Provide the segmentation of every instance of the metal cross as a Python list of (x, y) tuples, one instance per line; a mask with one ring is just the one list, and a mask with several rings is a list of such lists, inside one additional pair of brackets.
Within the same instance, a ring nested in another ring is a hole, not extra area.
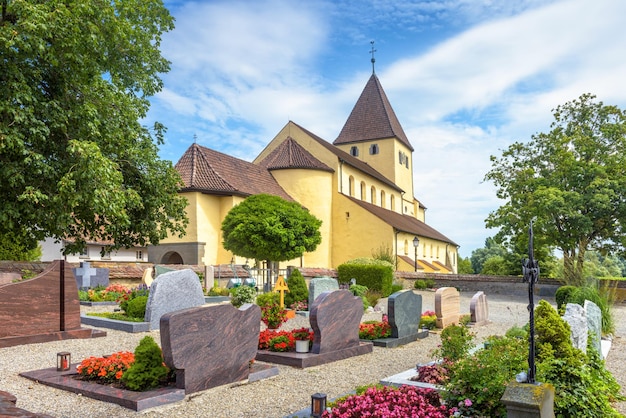
[(372, 47), (370, 52), (372, 56), (371, 60), (372, 66), (372, 72), (374, 75), (375, 71), (374, 69), (375, 61), (374, 54), (376, 51), (376, 49), (374, 49), (374, 42), (373, 40), (370, 42)]
[(529, 299), (529, 303), (528, 307), (529, 313), (529, 351), (528, 360), (529, 368), (527, 378), (527, 383), (535, 384), (535, 378), (536, 369), (535, 364), (535, 341), (534, 337), (535, 333), (534, 308), (534, 284), (537, 283), (539, 276), (539, 267), (537, 262), (534, 258), (533, 243), (533, 238), (532, 219), (529, 228), (529, 236), (528, 259), (523, 260), (522, 265), (523, 279), (529, 283), (528, 295)]

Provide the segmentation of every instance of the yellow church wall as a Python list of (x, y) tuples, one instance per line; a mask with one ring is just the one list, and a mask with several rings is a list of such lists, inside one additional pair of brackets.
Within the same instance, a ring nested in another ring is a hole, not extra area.
[[(273, 170), (272, 174), (278, 182), (288, 194), (305, 207), (314, 215), (322, 221), (320, 229), (322, 240), (314, 252), (304, 254), (302, 258), (303, 264), (308, 267), (325, 266), (330, 264), (332, 247), (331, 234), (332, 224), (332, 198), (334, 194), (333, 187), (333, 173), (317, 170), (289, 169), (287, 170)], [(300, 265), (291, 263), (287, 265)]]
[(365, 210), (344, 196), (337, 194), (333, 214), (333, 229), (332, 233), (333, 247), (333, 257), (331, 267), (336, 268), (341, 264), (351, 259), (359, 257), (371, 257), (372, 253), (384, 245), (393, 242), (393, 228), (383, 221)]
[[(418, 236), (419, 240), (419, 245), (417, 250), (418, 265), (420, 259), (432, 264), (435, 261), (452, 268), (453, 272), (457, 273), (457, 247), (443, 242), (426, 237)], [(413, 260), (416, 253), (413, 243), (414, 235), (403, 233), (399, 233), (396, 240), (399, 256), (403, 255)], [(434, 269), (423, 263), (421, 264), (424, 272), (450, 273), (442, 269)], [(448, 265), (446, 258), (446, 250), (450, 259), (450, 265)], [(414, 270), (414, 267), (408, 270)]]
[[(339, 190), (342, 190), (343, 194), (374, 204), (377, 206), (392, 210), (391, 205), (392, 196), (396, 203), (401, 201), (401, 194), (396, 190), (391, 188), (385, 184), (355, 168), (344, 163), (340, 171), (339, 186)], [(381, 191), (384, 192), (385, 203), (381, 203)], [(399, 213), (400, 205), (396, 204), (393, 210)], [(374, 201), (372, 201), (372, 186), (376, 194)], [(361, 185), (364, 184), (365, 196), (363, 198)], [(351, 194), (351, 181), (354, 185), (354, 189)]]
[(187, 192), (185, 193), (180, 193), (180, 195), (186, 198), (188, 202), (187, 206), (185, 210), (187, 216), (190, 221), (187, 226), (185, 235), (181, 238), (176, 235), (171, 234), (160, 241), (161, 244), (184, 243), (197, 241), (198, 234), (197, 229), (197, 222), (194, 221), (197, 217), (197, 203), (198, 196), (202, 194), (198, 192)]

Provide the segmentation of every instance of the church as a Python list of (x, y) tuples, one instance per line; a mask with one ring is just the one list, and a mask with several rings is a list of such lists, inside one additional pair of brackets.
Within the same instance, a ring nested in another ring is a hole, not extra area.
[(180, 193), (188, 199), (187, 214), (190, 220), (185, 237), (167, 237), (157, 246), (147, 248), (149, 261), (164, 264), (198, 264), (211, 265), (249, 262), (224, 249), (222, 245), (221, 224), (229, 210), (250, 195), (266, 193), (299, 203), (322, 221), (321, 231), (322, 241), (316, 250), (280, 265), (313, 268), (335, 268), (346, 261), (380, 252), (390, 253), (395, 257), (397, 270), (452, 274), (457, 273), (458, 245), (425, 222), (425, 208), (414, 195), (412, 146), (395, 114), (376, 74), (373, 72), (337, 138), (331, 143), (292, 121), (288, 122), (251, 163), (196, 144), (190, 146), (175, 165), (184, 183)]

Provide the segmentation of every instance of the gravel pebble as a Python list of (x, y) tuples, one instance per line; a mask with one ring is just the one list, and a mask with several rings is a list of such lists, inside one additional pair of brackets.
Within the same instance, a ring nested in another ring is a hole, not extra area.
[[(373, 383), (431, 360), (430, 353), (440, 342), (438, 334), (433, 333), (427, 338), (393, 349), (374, 347), (372, 353), (306, 369), (300, 369), (279, 365), (279, 376), (252, 383), (226, 385), (188, 396), (182, 402), (139, 413), (147, 417), (257, 417), (278, 418), (287, 416), (310, 405), (310, 396), (317, 392), (326, 393), (330, 399), (346, 394), (359, 386)], [(17, 396), (17, 406), (32, 412), (44, 413), (57, 417), (136, 417), (138, 413), (116, 405), (91, 399), (65, 391), (48, 387), (18, 376), (20, 372), (55, 366), (57, 351), (71, 351), (73, 363), (91, 356), (100, 356), (123, 350), (133, 351), (143, 336), (150, 335), (160, 343), (159, 331), (133, 334), (107, 329), (108, 335), (104, 338), (59, 341), (5, 348), (0, 348), (0, 389)], [(500, 335), (513, 325), (523, 326), (528, 320), (527, 303), (522, 296), (487, 295), (491, 324), (474, 329), (478, 343), (488, 335)], [(622, 386), (622, 393), (626, 395), (626, 342), (626, 323), (621, 320), (626, 312), (626, 305), (620, 304), (615, 307), (617, 330), (606, 365)], [(423, 298), (423, 310), (434, 310), (434, 291), (419, 291)], [(287, 330), (309, 325), (308, 318), (298, 316), (282, 326)], [(469, 313), (469, 304), (472, 294), (461, 293), (461, 313)], [(380, 319), (381, 313), (365, 313), (363, 320)], [(626, 401), (615, 405), (622, 414), (626, 413)], [(99, 311), (111, 309), (107, 307), (101, 308), (80, 307), (84, 311)], [(554, 300), (547, 298), (549, 302), (555, 305)]]

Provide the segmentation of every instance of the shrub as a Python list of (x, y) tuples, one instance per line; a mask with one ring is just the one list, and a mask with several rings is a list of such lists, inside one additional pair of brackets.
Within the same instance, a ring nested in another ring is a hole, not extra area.
[(377, 290), (382, 292), (383, 297), (387, 297), (391, 294), (391, 290), (393, 281), (393, 268), (387, 263), (377, 261), (381, 264), (354, 264), (350, 262), (340, 265), (337, 270), (339, 283), (349, 283), (352, 278), (355, 278), (357, 284), (364, 286), (371, 290)]
[(427, 365), (423, 365), (416, 368), (418, 375), (409, 380), (427, 383), (432, 384), (441, 385), (445, 383), (449, 380), (448, 369), (442, 364), (431, 364)]
[(278, 305), (280, 300), (280, 296), (278, 292), (269, 292), (258, 295), (255, 302), (258, 306), (263, 307), (274, 305)]
[(283, 323), (287, 321), (287, 313), (285, 309), (276, 304), (273, 305), (266, 305), (261, 308), (261, 320), (268, 328), (273, 329), (279, 328)]
[(254, 288), (247, 286), (240, 286), (231, 289), (231, 304), (237, 308), (241, 307), (243, 304), (250, 303), (254, 303), (256, 295), (256, 291)]
[(122, 375), (122, 381), (127, 388), (136, 391), (142, 391), (154, 388), (167, 379), (169, 370), (163, 363), (162, 351), (151, 336), (146, 336), (140, 342), (135, 351), (135, 361), (129, 369)]
[(514, 380), (516, 374), (528, 368), (527, 359), (528, 349), (527, 342), (516, 338), (492, 336), (487, 339), (489, 348), (478, 350), (473, 355), (464, 357), (453, 363), (448, 363), (449, 379), (444, 397), (448, 405), (456, 405), (461, 412), (467, 416), (506, 417), (506, 408), (500, 401), (508, 382)]
[(367, 293), (368, 289), (366, 286), (355, 284), (354, 285), (350, 285), (349, 290), (356, 296), (361, 298), (363, 302), (363, 306), (364, 310), (371, 306), (366, 296), (366, 291)]
[(131, 318), (139, 318), (143, 319), (145, 316), (146, 307), (148, 299), (148, 296), (140, 296), (126, 302), (124, 305), (125, 307), (124, 309), (127, 316)]
[(422, 279), (416, 279), (414, 283), (414, 288), (417, 289), (426, 289), (427, 287), (426, 281)]
[(404, 289), (402, 285), (400, 284), (394, 283), (393, 285), (392, 283), (391, 294), (395, 293)]
[(540, 300), (535, 310), (535, 325), (536, 339), (537, 357), (540, 361), (545, 358), (556, 357), (571, 357), (573, 350), (570, 338), (571, 333), (569, 324), (562, 319), (554, 308), (546, 300)]
[(453, 324), (444, 328), (441, 333), (441, 347), (435, 351), (435, 354), (447, 361), (457, 361), (466, 355), (472, 347), (474, 336), (467, 327), (459, 325)]
[(298, 269), (294, 269), (287, 280), (287, 284), (290, 291), (285, 294), (285, 305), (289, 306), (297, 302), (307, 302), (309, 294), (307, 285), (305, 280), (301, 273)]
[(383, 316), (383, 321), (365, 321), (359, 325), (359, 338), (364, 339), (371, 340), (390, 337), (391, 333), (391, 327), (388, 322), (386, 316)]
[(290, 347), (290, 338), (286, 335), (283, 335), (272, 338), (269, 342), (268, 347), (270, 351), (279, 352), (284, 352), (289, 351)]
[(208, 296), (229, 296), (230, 294), (229, 290), (227, 288), (223, 288), (218, 286), (213, 286), (207, 293)]
[(555, 297), (557, 305), (557, 309), (561, 310), (560, 309), (567, 304), (570, 299), (570, 295), (576, 290), (575, 286), (568, 285), (564, 286), (561, 286), (556, 290)]
[(601, 311), (602, 315), (602, 334), (612, 334), (615, 330), (615, 325), (612, 312), (612, 301), (610, 295), (600, 293), (597, 285), (593, 284), (592, 285), (576, 288), (572, 292), (568, 294), (568, 298), (565, 303), (576, 303), (584, 307), (584, 301), (588, 300), (595, 303)]
[(367, 290), (364, 296), (367, 301), (368, 305), (373, 307), (377, 304), (379, 299), (382, 297), (382, 293), (378, 291), (368, 290)]

